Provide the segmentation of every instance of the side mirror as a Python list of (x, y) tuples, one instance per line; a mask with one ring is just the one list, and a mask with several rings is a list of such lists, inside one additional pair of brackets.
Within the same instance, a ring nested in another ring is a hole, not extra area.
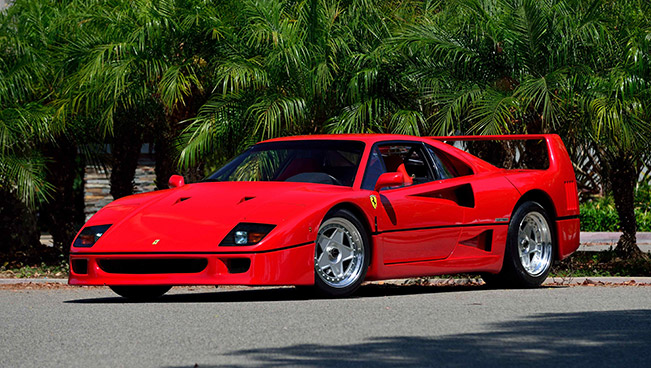
[(397, 172), (388, 172), (390, 173), (385, 173), (380, 176), (377, 181), (375, 185), (375, 191), (378, 191), (383, 188), (387, 187), (396, 186), (400, 186), (404, 184), (404, 177), (403, 173)]
[(179, 175), (172, 175), (169, 180), (168, 183), (169, 188), (175, 188), (183, 186), (185, 184), (183, 176)]

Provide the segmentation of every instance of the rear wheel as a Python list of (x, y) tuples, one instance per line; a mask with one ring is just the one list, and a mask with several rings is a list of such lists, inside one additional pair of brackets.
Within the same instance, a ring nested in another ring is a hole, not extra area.
[(316, 242), (314, 258), (315, 270), (315, 286), (322, 293), (328, 296), (335, 297), (348, 296), (355, 292), (364, 280), (368, 268), (370, 253), (370, 242), (362, 224), (352, 213), (346, 210), (337, 210), (326, 217), (319, 229)]
[(547, 277), (554, 259), (555, 239), (551, 220), (543, 207), (536, 202), (530, 201), (524, 203), (515, 211), (509, 227), (502, 271), (498, 274), (488, 275), (482, 275), (485, 282), (490, 285), (497, 286), (529, 287), (539, 286)]
[(155, 285), (157, 286), (117, 286), (109, 286), (115, 293), (123, 297), (128, 299), (141, 301), (152, 300), (157, 298), (161, 296), (171, 289), (171, 286), (161, 285), (162, 286)]

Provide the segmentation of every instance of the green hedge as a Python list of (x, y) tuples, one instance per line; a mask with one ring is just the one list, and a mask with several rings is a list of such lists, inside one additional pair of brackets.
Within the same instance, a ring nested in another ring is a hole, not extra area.
[[(581, 231), (619, 231), (619, 220), (612, 197), (594, 198), (588, 202), (581, 204), (580, 208), (581, 214)], [(651, 205), (650, 201), (651, 195), (650, 185), (647, 183), (639, 185), (636, 192), (635, 213), (639, 232), (651, 232)]]
[[(592, 202), (581, 205), (581, 212), (580, 216), (581, 220), (581, 231), (597, 231), (601, 232), (606, 231), (610, 231), (614, 232), (619, 231), (619, 219), (617, 213), (614, 208), (601, 208)], [(638, 228), (637, 230), (641, 232), (651, 232), (651, 212), (635, 209)]]

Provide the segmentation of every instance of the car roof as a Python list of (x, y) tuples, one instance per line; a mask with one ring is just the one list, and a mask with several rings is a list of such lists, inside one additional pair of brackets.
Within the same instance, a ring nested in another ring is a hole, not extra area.
[(365, 143), (370, 146), (378, 142), (387, 141), (410, 141), (423, 142), (438, 148), (461, 159), (471, 166), (474, 172), (496, 170), (497, 168), (485, 161), (477, 157), (442, 142), (436, 137), (422, 137), (409, 135), (391, 134), (321, 134), (317, 135), (305, 135), (281, 137), (267, 140), (259, 143), (293, 141), (320, 140), (343, 140), (360, 141)]
[(309, 140), (352, 140), (361, 141), (367, 143), (374, 143), (380, 141), (392, 140), (421, 141), (428, 141), (420, 137), (408, 135), (390, 134), (320, 134), (316, 135), (305, 135), (282, 137), (266, 140), (260, 143), (284, 141)]

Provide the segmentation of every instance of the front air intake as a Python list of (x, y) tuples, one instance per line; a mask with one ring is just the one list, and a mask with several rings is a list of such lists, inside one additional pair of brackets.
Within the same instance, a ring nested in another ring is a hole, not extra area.
[(229, 273), (233, 274), (244, 273), (249, 270), (252, 261), (248, 258), (229, 258), (224, 261), (227, 267)]
[(72, 272), (75, 274), (80, 274), (84, 275), (88, 274), (88, 260), (86, 259), (72, 259), (71, 262)]
[(189, 258), (180, 258), (178, 259), (109, 259), (99, 260), (98, 264), (101, 270), (107, 273), (116, 274), (153, 274), (198, 273), (204, 270), (208, 263), (207, 259), (199, 258), (195, 259)]

